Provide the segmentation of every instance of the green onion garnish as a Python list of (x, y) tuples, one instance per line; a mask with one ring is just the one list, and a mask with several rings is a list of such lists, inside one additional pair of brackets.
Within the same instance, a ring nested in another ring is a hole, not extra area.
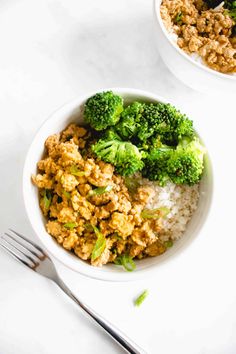
[(106, 246), (106, 240), (104, 236), (99, 230), (97, 227), (92, 225), (94, 231), (97, 237), (97, 240), (94, 247), (92, 252), (91, 259), (94, 260), (98, 258), (103, 252)]
[(159, 207), (161, 208), (153, 209), (144, 209), (140, 214), (142, 218), (149, 219), (154, 219), (162, 217), (165, 218), (168, 214), (171, 211), (168, 208), (164, 207)]
[(179, 12), (176, 16), (174, 20), (174, 23), (179, 24), (177, 23), (181, 24), (182, 22), (182, 16), (183, 16), (182, 12)]
[(71, 197), (71, 194), (68, 192), (64, 190), (62, 191), (64, 192), (62, 192), (64, 196), (68, 199), (72, 198)]
[(166, 241), (164, 242), (164, 246), (167, 248), (169, 248), (173, 246), (173, 241), (171, 240)]
[(134, 302), (135, 306), (140, 306), (146, 298), (147, 297), (149, 293), (147, 289), (145, 290), (136, 298)]
[(76, 223), (72, 222), (67, 222), (69, 223), (65, 223), (63, 226), (68, 229), (72, 229), (76, 227), (78, 225)]
[(132, 177), (125, 177), (125, 184), (128, 189), (128, 191), (132, 194), (134, 194), (139, 186), (140, 185), (138, 181), (136, 181), (138, 180)]
[(84, 223), (84, 228), (85, 226), (86, 230), (91, 231), (93, 231), (93, 226), (91, 224), (87, 223), (85, 225)]
[(170, 209), (166, 207), (160, 207), (159, 210), (161, 214), (161, 217), (164, 218), (170, 213)]
[(52, 197), (51, 191), (47, 189), (44, 190), (43, 199), (44, 207), (46, 210), (49, 209), (50, 205), (51, 205)]
[(230, 13), (228, 13), (231, 18), (236, 22), (236, 9), (233, 9), (228, 12)]
[(111, 235), (115, 237), (119, 240), (123, 240), (121, 236), (116, 232), (113, 234)]
[(118, 257), (117, 257), (114, 262), (117, 265), (121, 265), (123, 266), (125, 270), (130, 272), (136, 269), (136, 267), (135, 263), (132, 258), (133, 257), (131, 257), (127, 255), (122, 255)]
[(89, 191), (88, 196), (100, 195), (104, 193), (109, 192), (112, 190), (113, 186), (112, 185), (108, 185), (104, 187), (99, 187)]
[(79, 168), (75, 165), (72, 165), (70, 168), (70, 172), (72, 175), (79, 176), (84, 176), (85, 174), (85, 172), (78, 169)]

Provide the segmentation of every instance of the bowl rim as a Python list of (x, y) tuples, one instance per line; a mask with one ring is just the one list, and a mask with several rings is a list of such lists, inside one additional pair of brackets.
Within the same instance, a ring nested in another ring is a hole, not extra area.
[(62, 252), (58, 251), (53, 252), (38, 231), (38, 227), (32, 221), (30, 216), (31, 212), (30, 205), (30, 193), (28, 193), (28, 189), (31, 182), (29, 179), (28, 170), (31, 156), (34, 151), (33, 149), (34, 145), (40, 136), (43, 129), (50, 120), (56, 120), (57, 116), (62, 114), (63, 111), (67, 111), (69, 108), (74, 110), (79, 108), (83, 102), (91, 96), (98, 92), (111, 90), (117, 93), (128, 97), (129, 95), (144, 96), (151, 100), (167, 103), (169, 101), (157, 94), (142, 90), (130, 88), (121, 88), (113, 87), (111, 88), (101, 88), (75, 98), (61, 106), (48, 116), (37, 130), (28, 149), (24, 163), (22, 181), (24, 205), (28, 219), (36, 235), (48, 253), (66, 267), (82, 275), (95, 279), (114, 282), (140, 280), (144, 277), (149, 277), (154, 275), (156, 270), (157, 271), (167, 263), (170, 265), (175, 259), (177, 257), (188, 249), (198, 237), (209, 216), (212, 204), (213, 196), (213, 189), (214, 174), (211, 160), (208, 149), (207, 151), (208, 159), (208, 168), (210, 172), (210, 186), (208, 202), (208, 206), (200, 226), (193, 239), (189, 240), (188, 245), (182, 247), (176, 252), (160, 262), (147, 268), (132, 272), (118, 271), (116, 273), (110, 272), (102, 272), (102, 268), (97, 268), (90, 265), (90, 267), (80, 267), (79, 261), (76, 268), (72, 257), (65, 257), (66, 251), (65, 249), (61, 247)]
[(171, 40), (168, 32), (164, 24), (160, 14), (160, 7), (162, 0), (153, 0), (153, 6), (156, 20), (160, 26), (162, 32), (168, 41), (176, 51), (188, 61), (209, 74), (217, 76), (222, 79), (232, 81), (236, 81), (236, 73), (235, 75), (227, 74), (222, 73), (212, 69), (207, 66), (202, 64), (203, 63), (198, 62), (191, 58), (191, 56), (186, 53), (181, 49), (178, 46), (178, 45)]

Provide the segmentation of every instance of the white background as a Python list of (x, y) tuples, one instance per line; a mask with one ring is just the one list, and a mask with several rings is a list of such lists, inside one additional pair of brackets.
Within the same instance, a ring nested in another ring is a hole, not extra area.
[[(210, 217), (198, 238), (185, 253), (169, 266), (163, 268), (149, 279), (130, 283), (107, 283), (85, 278), (58, 265), (60, 274), (74, 292), (100, 313), (119, 327), (151, 354), (231, 354), (236, 353), (236, 292), (235, 271), (236, 267), (235, 198), (235, 95), (225, 97), (223, 91), (219, 97), (205, 96), (186, 87), (169, 73), (157, 52), (154, 21), (151, 0), (39, 0), (0, 0), (0, 138), (0, 194), (1, 206), (0, 229), (1, 234), (10, 226), (30, 237), (35, 237), (25, 216), (21, 188), (21, 176), (25, 153), (36, 131), (49, 114), (63, 104), (78, 95), (104, 87), (131, 87), (151, 91), (167, 98), (194, 119), (195, 125), (206, 142), (214, 165), (215, 181), (214, 201)], [(123, 353), (101, 330), (84, 317), (73, 303), (53, 284), (21, 266), (0, 250), (0, 354), (72, 354)], [(135, 308), (132, 302), (134, 297), (148, 287), (150, 295), (140, 308)]]

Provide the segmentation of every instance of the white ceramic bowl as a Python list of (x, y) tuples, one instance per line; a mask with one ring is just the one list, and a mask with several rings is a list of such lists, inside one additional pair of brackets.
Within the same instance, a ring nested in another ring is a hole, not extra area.
[(236, 75), (225, 74), (215, 71), (200, 63), (194, 60), (174, 43), (165, 27), (160, 14), (160, 7), (162, 0), (154, 0), (154, 13), (156, 25), (156, 39), (159, 52), (163, 60), (172, 73), (180, 80), (192, 88), (208, 94), (219, 94), (223, 92), (231, 94), (236, 91)]
[[(100, 268), (93, 267), (86, 262), (80, 259), (60, 246), (46, 231), (45, 226), (45, 220), (39, 207), (38, 196), (38, 191), (31, 181), (31, 175), (37, 172), (36, 166), (38, 161), (42, 158), (44, 150), (44, 142), (49, 135), (62, 131), (70, 122), (76, 122), (83, 125), (83, 119), (81, 112), (84, 102), (95, 93), (93, 92), (85, 96), (80, 97), (65, 105), (50, 116), (43, 124), (34, 138), (27, 155), (24, 168), (23, 177), (23, 192), (25, 205), (28, 216), (32, 226), (35, 232), (48, 252), (64, 264), (75, 271), (90, 277), (105, 280), (120, 281), (133, 280), (157, 271), (160, 267), (165, 265), (174, 260), (176, 256), (180, 255), (197, 236), (207, 217), (211, 203), (213, 187), (212, 174), (212, 170), (208, 155), (206, 156), (205, 163), (205, 172), (201, 181), (199, 206), (188, 225), (185, 233), (181, 240), (175, 243), (174, 246), (161, 256), (149, 258), (136, 262), (137, 266), (136, 270), (132, 272), (126, 272), (120, 267), (110, 264)], [(141, 100), (155, 102), (166, 102), (166, 100), (156, 95), (143, 91), (132, 89), (113, 88), (112, 90), (123, 97), (125, 103), (135, 100)]]

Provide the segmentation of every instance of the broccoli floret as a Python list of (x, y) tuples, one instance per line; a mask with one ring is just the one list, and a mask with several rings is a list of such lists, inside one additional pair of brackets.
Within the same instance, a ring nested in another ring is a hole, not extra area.
[(234, 0), (225, 0), (224, 3), (224, 8), (228, 8), (226, 9), (232, 10), (236, 9), (236, 1)]
[(161, 136), (161, 141), (165, 144), (171, 145), (175, 145), (184, 137), (188, 137), (193, 138), (194, 134), (193, 124), (191, 120), (187, 118), (187, 116), (181, 113), (173, 106), (169, 104), (165, 104), (159, 103), (159, 113), (161, 117), (161, 122), (157, 129), (157, 133)]
[(117, 140), (121, 141), (122, 140), (121, 138), (113, 128), (113, 127), (111, 128), (106, 130), (102, 135), (102, 139), (105, 140), (109, 141), (113, 140)]
[[(234, 0), (226, 0), (224, 3), (224, 7), (227, 9), (226, 12), (233, 20), (235, 23), (236, 21), (236, 1)], [(232, 34), (234, 37), (235, 33), (235, 25), (232, 29)]]
[[(228, 14), (234, 21), (235, 23), (236, 21), (236, 1), (234, 0), (225, 0), (223, 5), (226, 10), (225, 9), (224, 14)], [(214, 9), (215, 8), (222, 3), (222, 0), (205, 0), (205, 1), (209, 7)], [(234, 37), (235, 33), (235, 25), (232, 29), (232, 34)]]
[(201, 178), (204, 166), (203, 161), (205, 149), (201, 144), (198, 138), (194, 138), (194, 140), (184, 139), (178, 144), (177, 148), (163, 145), (156, 148), (151, 149), (144, 161), (145, 166), (142, 171), (142, 175), (152, 180), (158, 181), (161, 186), (164, 186), (168, 180), (172, 180), (175, 184), (185, 184), (192, 185), (199, 182)]
[(104, 92), (98, 93), (88, 99), (85, 104), (84, 117), (85, 121), (91, 125), (91, 127), (98, 131), (103, 130), (110, 126), (114, 126), (118, 122), (120, 118), (120, 114), (123, 109), (123, 101), (121, 97), (115, 94), (111, 91)]
[(137, 137), (143, 142), (146, 142), (149, 137), (153, 136), (154, 132), (155, 133), (160, 122), (159, 108), (159, 104), (155, 104), (149, 103), (151, 104), (144, 104), (143, 109), (141, 126), (137, 133)]
[(97, 157), (106, 162), (110, 163), (114, 165), (117, 172), (118, 173), (124, 176), (132, 175), (137, 171), (142, 169), (143, 167), (142, 155), (139, 150), (136, 146), (129, 142), (124, 142), (116, 140), (112, 140), (108, 141), (103, 139), (101, 139), (92, 146), (92, 150), (97, 156)]
[(173, 148), (165, 145), (162, 145), (157, 148), (152, 148), (149, 152), (144, 160), (144, 167), (142, 171), (142, 175), (147, 178), (153, 181), (158, 181), (160, 186), (164, 186), (169, 179), (169, 177), (167, 171), (167, 163), (169, 159), (173, 152)]
[(130, 139), (134, 136), (136, 135), (138, 130), (141, 129), (140, 125), (140, 121), (142, 116), (143, 108), (144, 104), (137, 102), (133, 102), (133, 103), (126, 107), (121, 114), (121, 116), (120, 120), (116, 126), (117, 127), (115, 127), (119, 135), (124, 139)]
[(205, 148), (200, 143), (199, 139), (195, 138), (192, 142), (189, 143), (184, 140), (178, 145), (176, 149), (170, 157), (167, 162), (167, 172), (170, 178), (174, 183), (179, 184), (185, 184), (192, 185), (199, 182), (201, 178), (204, 167), (204, 163), (203, 161), (205, 152)]
[(153, 136), (159, 136), (163, 144), (171, 145), (172, 146), (176, 146), (183, 136), (193, 137), (194, 133), (192, 121), (188, 119), (185, 115), (180, 113), (175, 107), (169, 104), (165, 104), (161, 103), (154, 104), (146, 104), (143, 111), (142, 118), (141, 128), (137, 135), (141, 141), (145, 141), (149, 138)]

